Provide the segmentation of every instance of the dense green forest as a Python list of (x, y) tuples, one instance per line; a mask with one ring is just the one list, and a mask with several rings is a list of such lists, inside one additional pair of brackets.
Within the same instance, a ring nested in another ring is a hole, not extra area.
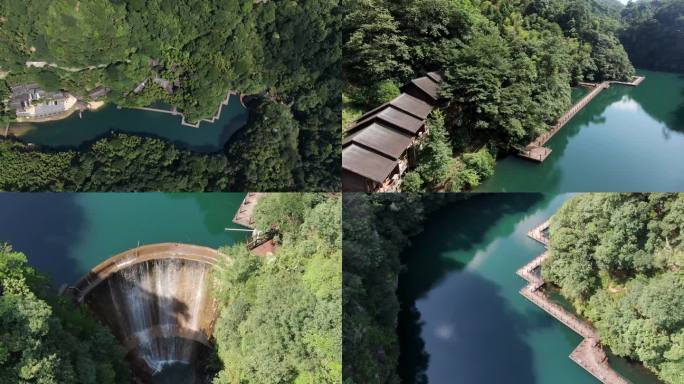
[(400, 353), (396, 325), (400, 305), (396, 293), (399, 276), (402, 265), (400, 254), (410, 243), (409, 238), (418, 234), (422, 229), (421, 225), (426, 215), (451, 199), (461, 199), (461, 195), (449, 194), (345, 194), (343, 198), (344, 219), (342, 224), (343, 234), (343, 327), (344, 383), (400, 383), (397, 368)]
[(560, 287), (560, 292), (573, 303), (578, 311), (592, 321), (600, 334), (602, 342), (616, 354), (640, 361), (657, 373), (663, 381), (674, 384), (684, 382), (684, 269), (684, 194), (587, 194), (576, 197), (564, 204), (552, 218), (550, 230), (549, 258), (542, 267), (543, 278)]
[(273, 259), (251, 255), (242, 244), (223, 251), (233, 257), (227, 266), (217, 268), (213, 281), (215, 295), (219, 302), (220, 314), (214, 336), (220, 358), (225, 364), (213, 382), (217, 384), (249, 383), (258, 384), (288, 383), (317, 384), (342, 382), (342, 263), (341, 196), (337, 194), (272, 194), (260, 199), (255, 212), (256, 227), (263, 231), (275, 225), (279, 230), (278, 241), (282, 244)]
[(0, 142), (0, 161), (4, 165), (0, 177), (0, 190), (41, 191), (216, 191), (232, 189), (234, 185), (231, 176), (235, 170), (230, 168), (228, 160), (220, 154), (198, 154), (176, 148), (171, 144), (162, 140), (122, 134), (115, 134), (110, 137), (101, 139), (91, 145), (87, 151), (80, 152), (76, 151), (42, 152), (25, 143), (6, 140)]
[(684, 0), (655, 0), (651, 1), (631, 1), (622, 12), (624, 28), (619, 36), (627, 51), (632, 62), (638, 67), (675, 72), (684, 72)]
[[(230, 89), (256, 98), (246, 127), (226, 145), (226, 158), (244, 185), (230, 185), (235, 189), (257, 187), (272, 190), (331, 190), (339, 188), (340, 59), (340, 16), (337, 1), (323, 0), (256, 2), (252, 0), (218, 1), (192, 0), (100, 0), (90, 1), (66, 0), (35, 0), (28, 2), (2, 0), (0, 6), (0, 79), (0, 99), (5, 100), (8, 86), (35, 81), (50, 90), (63, 89), (83, 98), (98, 85), (112, 88), (107, 100), (123, 106), (143, 106), (159, 100), (177, 106), (192, 121), (214, 115), (217, 107)], [(132, 92), (143, 80), (157, 77), (177, 84), (172, 95), (152, 82), (139, 93)], [(48, 62), (43, 68), (27, 67), (29, 61)], [(6, 122), (9, 116), (3, 107), (0, 122)], [(124, 180), (120, 182), (136, 185), (135, 180)], [(267, 144), (283, 139), (277, 146)], [(114, 171), (125, 172), (114, 164)], [(164, 173), (164, 165), (155, 170)], [(21, 189), (9, 184), (8, 189)], [(202, 174), (191, 175), (199, 180)]]
[(52, 294), (47, 277), (28, 265), (26, 255), (12, 250), (8, 244), (0, 244), (0, 383), (42, 383), (125, 384), (130, 383), (130, 375), (128, 366), (124, 359), (125, 351), (118, 344), (108, 329), (97, 322), (86, 312), (65, 299)]
[[(461, 1), (439, 0), (345, 0), (343, 30), (344, 121), (350, 121), (362, 111), (368, 110), (389, 99), (394, 94), (387, 91), (429, 71), (440, 70), (447, 76), (442, 94), (448, 99), (448, 107), (443, 109), (444, 127), (454, 160), (442, 174), (445, 178), (439, 182), (419, 180), (416, 175), (411, 176), (410, 186), (429, 190), (474, 188), (481, 179), (492, 172), (486, 167), (486, 156), (478, 160), (481, 169), (464, 166), (463, 155), (476, 153), (484, 148), (495, 156), (524, 146), (532, 138), (548, 130), (571, 105), (571, 86), (580, 81), (625, 80), (634, 75), (635, 71), (617, 37), (620, 27), (620, 4), (606, 0), (469, 0)], [(430, 153), (421, 155), (423, 161), (430, 161)], [(439, 157), (445, 156), (443, 150), (435, 153)], [(378, 95), (388, 95), (380, 101)]]

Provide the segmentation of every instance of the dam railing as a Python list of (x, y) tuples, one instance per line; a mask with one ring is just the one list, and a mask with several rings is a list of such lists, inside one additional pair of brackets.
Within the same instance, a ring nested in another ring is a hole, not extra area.
[(109, 258), (92, 269), (88, 274), (83, 277), (70, 288), (74, 292), (74, 296), (77, 302), (82, 302), (85, 297), (97, 286), (113, 274), (132, 265), (152, 260), (167, 259), (179, 259), (199, 262), (216, 265), (220, 255), (219, 251), (211, 248), (189, 244), (177, 243), (160, 243), (137, 247), (126, 251)]

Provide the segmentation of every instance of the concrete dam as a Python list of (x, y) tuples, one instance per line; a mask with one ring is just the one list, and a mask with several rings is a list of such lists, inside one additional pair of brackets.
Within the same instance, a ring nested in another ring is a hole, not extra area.
[(210, 352), (212, 335), (218, 308), (210, 290), (210, 272), (220, 257), (228, 257), (213, 249), (188, 244), (164, 243), (138, 247), (112, 257), (96, 267), (73, 287), (75, 298), (89, 308), (99, 319), (111, 329), (114, 335), (126, 350), (133, 367), (140, 376), (153, 376), (174, 365), (183, 364), (190, 366), (195, 362), (204, 358)]

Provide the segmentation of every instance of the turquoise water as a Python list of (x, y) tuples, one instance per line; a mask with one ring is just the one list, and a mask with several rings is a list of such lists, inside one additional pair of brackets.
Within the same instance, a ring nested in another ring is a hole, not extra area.
[(224, 231), (226, 227), (240, 227), (230, 222), (246, 194), (242, 193), (79, 193), (40, 194), (24, 193), (1, 193), (0, 198), (0, 241), (8, 242), (17, 250), (27, 254), (29, 263), (50, 276), (55, 286), (73, 283), (99, 263), (116, 254), (140, 245), (164, 242), (183, 242), (216, 248), (246, 239), (250, 232)]
[[(433, 214), (425, 221), (423, 233), (412, 239), (412, 245), (402, 255), (406, 268), (400, 277), (399, 296), (402, 306), (399, 324), (399, 331), (402, 354), (399, 367), (403, 384), (479, 383), (570, 384), (597, 384), (597, 380), (567, 357), (581, 343), (582, 338), (518, 293), (527, 283), (516, 275), (516, 270), (543, 252), (543, 246), (527, 236), (527, 232), (549, 218), (572, 195), (512, 194), (485, 194), (449, 204)], [(659, 382), (642, 367), (618, 358), (616, 368), (633, 383), (651, 384)]]
[(181, 116), (136, 109), (120, 109), (109, 103), (100, 110), (83, 112), (82, 119), (76, 113), (63, 120), (40, 123), (16, 123), (11, 125), (10, 130), (23, 141), (50, 147), (61, 148), (77, 147), (106, 135), (113, 131), (144, 135), (166, 139), (180, 146), (200, 152), (211, 152), (220, 151), (231, 136), (247, 122), (248, 112), (241, 104), (237, 96), (231, 96), (230, 102), (222, 108), (220, 119), (213, 123), (201, 122), (199, 128), (181, 125)]
[(536, 192), (619, 191), (684, 191), (684, 75), (643, 70), (639, 72), (647, 77), (639, 87), (613, 85), (598, 96), (551, 139), (547, 145), (553, 152), (543, 163), (531, 162), (512, 155), (497, 161), (494, 176), (483, 182), (478, 191), (489, 192)]

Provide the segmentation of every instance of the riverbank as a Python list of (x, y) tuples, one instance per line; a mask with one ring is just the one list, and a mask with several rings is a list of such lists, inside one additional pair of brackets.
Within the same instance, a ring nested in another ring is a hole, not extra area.
[[(509, 193), (503, 194), (471, 194), (466, 200), (447, 203), (423, 221), (421, 233), (410, 238), (410, 245), (402, 254), (403, 265), (397, 293), (401, 306), (398, 329), (401, 352), (399, 367), (402, 384), (413, 384), (421, 382), (450, 383), (456, 376), (463, 383), (524, 383), (595, 384), (600, 381), (568, 357), (584, 339), (519, 293), (523, 283), (516, 271), (543, 250), (539, 243), (528, 236), (528, 232), (553, 215), (573, 195), (569, 194)], [(626, 360), (609, 354), (611, 366), (622, 376), (634, 384), (661, 384), (653, 374)], [(405, 212), (397, 215), (402, 218), (415, 218)], [(416, 205), (395, 203), (399, 207)]]
[(195, 152), (210, 153), (222, 151), (230, 138), (247, 123), (249, 115), (247, 109), (243, 108), (241, 103), (236, 102), (237, 98), (231, 98), (228, 105), (222, 105), (221, 117), (213, 123), (203, 123), (200, 129), (191, 129), (180, 124), (180, 118), (170, 113), (160, 113), (130, 108), (117, 108), (113, 103), (97, 104), (91, 103), (91, 107), (97, 109), (84, 112), (80, 118), (74, 115), (60, 120), (41, 123), (28, 122), (11, 124), (8, 133), (25, 142), (52, 148), (65, 149), (81, 149), (81, 146), (90, 144), (94, 140), (118, 132), (155, 137), (169, 141), (180, 147), (189, 149)]

